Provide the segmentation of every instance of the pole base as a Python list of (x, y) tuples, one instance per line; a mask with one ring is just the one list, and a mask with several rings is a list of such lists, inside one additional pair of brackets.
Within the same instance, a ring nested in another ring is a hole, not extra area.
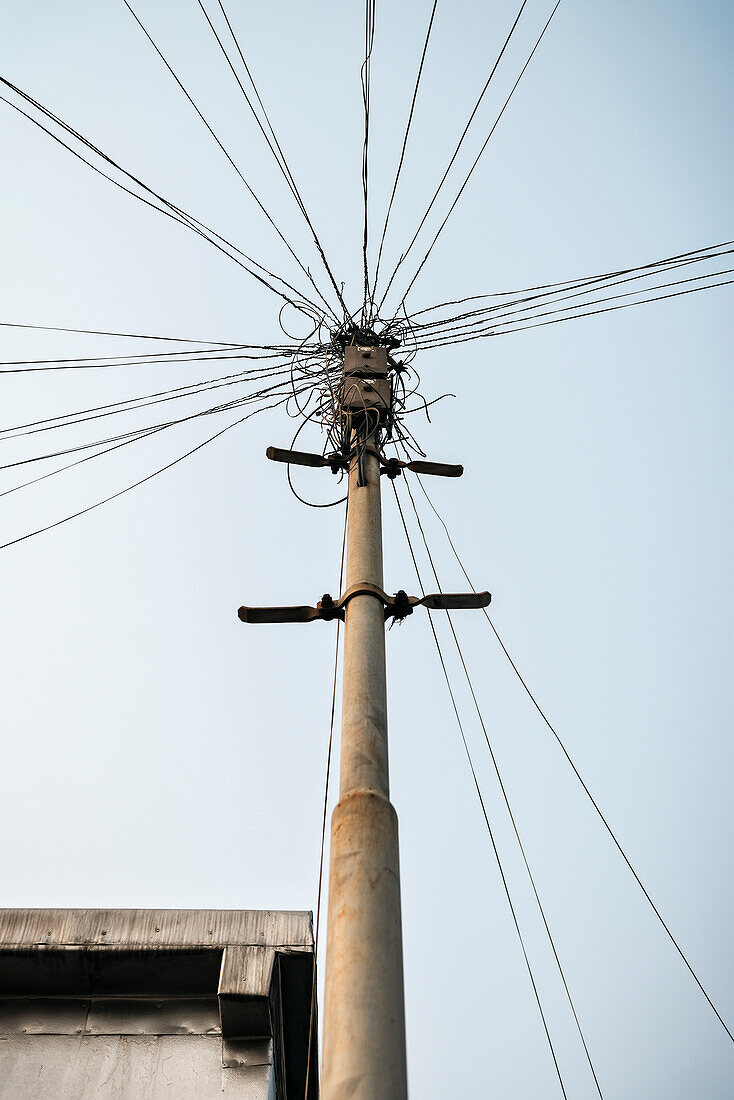
[(322, 1085), (321, 1100), (407, 1100), (407, 1088), (397, 814), (387, 797), (374, 790), (354, 789), (339, 801), (332, 817)]

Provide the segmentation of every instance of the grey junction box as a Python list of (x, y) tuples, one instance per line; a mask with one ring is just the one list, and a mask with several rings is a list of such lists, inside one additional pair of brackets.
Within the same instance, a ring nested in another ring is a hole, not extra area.
[(262, 1100), (302, 1100), (306, 1094), (306, 1067), (310, 1057), (308, 1100), (318, 1097), (317, 1034), (312, 992), (314, 960), (310, 912), (186, 910), (5, 910), (0, 910), (0, 1099), (5, 1100), (164, 1100), (213, 1100), (222, 1096)]

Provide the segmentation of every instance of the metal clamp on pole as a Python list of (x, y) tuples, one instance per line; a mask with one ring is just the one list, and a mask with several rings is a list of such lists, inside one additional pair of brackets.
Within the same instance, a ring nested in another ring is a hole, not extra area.
[(415, 607), (422, 606), (432, 610), (482, 609), (491, 603), (491, 594), (487, 592), (455, 594), (447, 593), (430, 594), (423, 597), (408, 596), (404, 590), (400, 590), (392, 597), (377, 586), (365, 583), (358, 583), (349, 588), (336, 602), (329, 594), (325, 594), (315, 607), (307, 605), (251, 608), (243, 605), (238, 610), (238, 617), (243, 622), (251, 624), (307, 623), (317, 620), (332, 621), (336, 619), (344, 621), (346, 604), (357, 595), (372, 595), (381, 602), (384, 608), (385, 620), (392, 618), (401, 620), (412, 614)]

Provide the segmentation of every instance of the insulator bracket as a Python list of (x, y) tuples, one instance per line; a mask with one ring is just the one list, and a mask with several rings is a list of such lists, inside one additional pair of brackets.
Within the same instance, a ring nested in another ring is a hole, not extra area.
[[(375, 455), (380, 463), (382, 473), (393, 479), (406, 469), (418, 474), (448, 477), (458, 477), (463, 475), (464, 469), (462, 465), (440, 463), (421, 460), (405, 461), (394, 458), (387, 459), (372, 448), (367, 448), (368, 452)], [(270, 446), (266, 451), (266, 456), (269, 460), (315, 468), (330, 468), (334, 474), (349, 468), (351, 456), (344, 456), (339, 454), (321, 455), (283, 449)]]
[(412, 613), (415, 607), (422, 606), (432, 610), (483, 609), (491, 603), (490, 592), (428, 594), (422, 597), (410, 596), (402, 589), (390, 597), (381, 587), (361, 582), (351, 586), (336, 602), (328, 593), (315, 606), (303, 605), (280, 607), (264, 607), (254, 608), (242, 605), (238, 610), (238, 616), (242, 622), (253, 624), (278, 623), (305, 623), (317, 620), (332, 621), (336, 619), (344, 621), (346, 604), (356, 596), (371, 595), (383, 604), (385, 619), (403, 619)]

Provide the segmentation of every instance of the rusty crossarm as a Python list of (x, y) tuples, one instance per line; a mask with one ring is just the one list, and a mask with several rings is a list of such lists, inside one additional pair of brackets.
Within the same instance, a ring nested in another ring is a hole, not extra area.
[(242, 605), (238, 610), (238, 616), (244, 623), (257, 624), (305, 623), (317, 620), (331, 621), (337, 619), (344, 620), (346, 604), (356, 595), (372, 595), (383, 604), (386, 618), (402, 619), (413, 612), (414, 607), (421, 606), (434, 610), (482, 609), (490, 604), (491, 596), (489, 592), (469, 593), (446, 593), (430, 594), (421, 598), (408, 595), (402, 590), (391, 597), (379, 587), (369, 584), (353, 585), (339, 600), (335, 601), (326, 593), (316, 606), (267, 607), (253, 608)]
[[(289, 450), (271, 446), (266, 449), (266, 457), (272, 461), (315, 468), (329, 468), (334, 472), (348, 468), (350, 458), (335, 454), (326, 456), (305, 452)], [(459, 464), (447, 464), (420, 460), (412, 461), (405, 461), (394, 458), (386, 459), (375, 451), (381, 466), (381, 472), (392, 478), (397, 477), (404, 468), (418, 474), (448, 477), (461, 477), (465, 469)]]
[(249, 607), (243, 606), (238, 609), (238, 616), (241, 621), (252, 624), (293, 623), (306, 623), (322, 617), (318, 608), (306, 605), (301, 606), (269, 607)]
[(266, 450), (266, 457), (270, 460), (290, 464), (318, 468), (329, 467), (335, 462), (342, 466), (344, 462), (339, 455), (329, 457), (305, 452), (283, 449), (270, 446)]

